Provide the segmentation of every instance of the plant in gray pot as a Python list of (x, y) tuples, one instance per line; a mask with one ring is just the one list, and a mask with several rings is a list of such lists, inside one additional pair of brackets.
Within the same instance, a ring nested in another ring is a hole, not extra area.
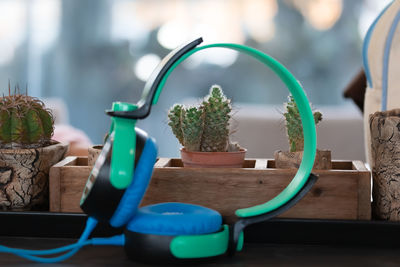
[(21, 94), (15, 90), (14, 93), (0, 98), (0, 209), (5, 210), (48, 210), (49, 202), (48, 196), (49, 194), (48, 190), (49, 180), (48, 176), (50, 167), (62, 159), (67, 150), (68, 145), (51, 140), (54, 128), (54, 121), (51, 113), (39, 99)]
[(210, 94), (206, 96), (200, 105), (191, 107), (185, 107), (180, 104), (176, 104), (169, 110), (168, 117), (169, 121), (168, 123), (177, 139), (184, 146), (181, 150), (181, 158), (185, 167), (242, 167), (245, 157), (246, 149), (242, 148), (236, 143), (230, 143), (230, 137), (229, 124), (232, 108), (230, 99), (226, 98), (220, 86), (214, 84), (210, 90)]
[[(304, 144), (304, 140), (303, 129), (301, 120), (299, 110), (294, 100), (293, 96), (289, 95), (287, 104), (285, 102), (285, 111), (283, 114), (285, 119), (285, 123), (289, 144), (289, 151), (277, 151), (274, 153), (275, 163), (276, 168), (299, 168), (302, 159)], [(331, 155), (331, 151), (327, 150), (317, 150), (314, 166), (313, 169), (332, 169)], [(314, 111), (313, 114), (315, 124), (318, 124), (322, 119), (322, 114), (318, 111)]]

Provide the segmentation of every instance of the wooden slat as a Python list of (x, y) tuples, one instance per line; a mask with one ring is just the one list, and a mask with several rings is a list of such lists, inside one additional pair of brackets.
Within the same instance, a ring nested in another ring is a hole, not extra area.
[(358, 220), (371, 220), (371, 180), (372, 182), (371, 174), (366, 167), (363, 162), (359, 161), (353, 161), (353, 169), (359, 171), (358, 186)]
[(71, 156), (67, 157), (50, 168), (49, 173), (49, 207), (50, 211), (55, 212), (60, 212), (62, 211), (61, 202), (62, 195), (61, 188), (61, 178), (62, 176), (61, 171), (61, 167), (66, 166), (72, 166), (76, 164), (78, 159), (78, 158), (74, 156)]
[[(185, 202), (202, 205), (220, 211), (230, 222), (235, 218), (234, 211), (239, 208), (244, 208), (263, 203), (280, 193), (292, 179), (297, 170), (285, 170), (267, 169), (263, 170), (251, 169), (203, 169), (168, 168), (164, 169), (156, 169), (153, 174), (152, 181), (143, 201), (142, 205), (164, 202)], [(358, 174), (352, 171), (339, 173), (327, 171), (321, 175), (318, 181), (309, 194), (294, 207), (280, 217), (334, 219), (351, 219), (356, 220), (358, 216), (358, 195), (357, 191), (358, 181)]]
[(88, 166), (88, 158), (86, 157), (78, 157), (76, 163), (77, 164), (72, 164), (70, 165), (79, 166)]
[(171, 165), (171, 159), (169, 158), (159, 158), (155, 164), (156, 165), (153, 167), (158, 168), (166, 167)]
[(61, 179), (60, 180), (61, 196), (60, 205), (62, 212), (82, 212), (80, 208), (80, 200), (88, 178), (91, 171), (91, 166), (76, 166), (72, 167), (68, 166), (65, 166), (60, 168)]
[[(50, 212), (82, 212), (79, 206), (80, 197), (91, 169), (92, 168), (87, 166), (87, 157), (80, 157), (70, 156), (51, 167), (49, 174), (49, 182)], [(86, 166), (77, 166), (85, 163), (86, 163)]]
[(336, 161), (332, 161), (332, 169), (343, 170), (352, 170), (352, 162), (350, 161), (334, 160)]
[(51, 212), (61, 212), (61, 206), (60, 202), (61, 198), (60, 181), (60, 167), (56, 165), (60, 165), (65, 159), (52, 167), (51, 167), (49, 171), (49, 208)]
[(353, 166), (353, 170), (362, 171), (368, 172), (369, 171), (366, 167), (364, 163), (361, 161), (354, 161), (352, 162)]
[(256, 159), (254, 168), (257, 169), (266, 169), (267, 167), (268, 160), (266, 159)]
[(76, 165), (77, 159), (78, 161), (78, 157), (74, 156), (69, 156), (65, 158), (61, 161), (54, 165), (52, 166), (55, 167), (68, 166), (72, 166)]

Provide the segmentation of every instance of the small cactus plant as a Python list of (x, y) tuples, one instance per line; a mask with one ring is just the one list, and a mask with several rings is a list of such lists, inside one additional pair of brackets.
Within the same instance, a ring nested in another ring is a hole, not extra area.
[(49, 110), (45, 108), (43, 102), (36, 98), (21, 94), (15, 89), (14, 94), (11, 94), (9, 87), (9, 95), (0, 98), (0, 148), (35, 148), (49, 144), (54, 130), (54, 122), (52, 114)]
[(204, 130), (201, 145), (201, 151), (211, 152), (220, 151), (227, 151), (228, 146), (229, 142), (229, 128), (230, 113), (232, 110), (231, 103), (230, 99), (227, 99), (219, 86), (215, 85), (211, 87), (210, 94), (202, 103), (202, 107), (204, 111)]
[[(303, 129), (301, 120), (298, 108), (294, 100), (293, 96), (290, 95), (288, 98), (288, 102), (285, 105), (286, 112), (283, 114), (286, 122), (285, 124), (289, 141), (290, 148), (290, 152), (302, 151), (304, 147), (304, 140)], [(319, 123), (322, 119), (322, 115), (318, 110), (313, 113), (315, 124)]]
[(214, 84), (210, 90), (210, 94), (204, 98), (201, 104), (197, 107), (190, 107), (186, 108), (181, 105), (177, 104), (170, 109), (168, 113), (169, 122), (168, 123), (179, 142), (189, 151), (216, 152), (239, 151), (240, 146), (236, 144), (230, 144), (229, 139), (229, 126), (230, 114), (232, 110), (231, 104), (231, 100), (226, 98), (220, 86)]
[(199, 151), (201, 147), (202, 143), (201, 143), (205, 125), (204, 118), (204, 114), (203, 109), (199, 109), (195, 107), (191, 107), (186, 109), (182, 108), (181, 119), (181, 129), (183, 136), (183, 140), (185, 147), (188, 151)]

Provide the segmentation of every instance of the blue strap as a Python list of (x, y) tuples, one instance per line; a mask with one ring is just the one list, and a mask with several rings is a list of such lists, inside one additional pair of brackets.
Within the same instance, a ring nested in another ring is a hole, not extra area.
[(365, 73), (369, 87), (372, 88), (372, 78), (370, 72), (368, 60), (368, 52), (370, 40), (374, 29), (377, 23), (381, 17), (391, 5), (394, 2), (392, 2), (386, 6), (380, 13), (378, 16), (371, 25), (366, 34), (363, 44), (363, 52), (362, 54), (363, 62)]
[(390, 54), (393, 38), (400, 20), (400, 10), (396, 15), (394, 19), (390, 28), (389, 33), (386, 40), (384, 51), (383, 63), (382, 78), (382, 94), (381, 107), (382, 111), (386, 111), (387, 109), (388, 84), (388, 74), (389, 62)]

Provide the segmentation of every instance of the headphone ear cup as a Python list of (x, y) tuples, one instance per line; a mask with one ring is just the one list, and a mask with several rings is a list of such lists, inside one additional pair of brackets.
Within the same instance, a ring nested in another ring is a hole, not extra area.
[(219, 231), (221, 229), (222, 221), (222, 217), (219, 212), (199, 205), (189, 204), (183, 203), (172, 202), (168, 203), (162, 203), (141, 207), (134, 218), (127, 224), (127, 230), (144, 234), (167, 235), (171, 236), (184, 235), (196, 235), (207, 234)]
[(110, 224), (114, 227), (120, 227), (126, 224), (136, 213), (139, 205), (146, 191), (151, 178), (154, 165), (157, 155), (157, 147), (154, 139), (147, 136), (147, 134), (140, 133), (140, 135), (137, 130), (137, 143), (144, 143), (144, 145), (140, 145), (137, 147), (143, 147), (134, 172), (134, 177), (132, 182), (126, 190), (120, 201), (118, 206), (110, 220)]
[[(125, 230), (125, 251), (130, 259), (143, 262), (164, 264), (169, 263), (192, 263), (202, 258), (208, 258), (221, 255), (227, 251), (214, 251), (205, 256), (201, 254), (203, 250), (202, 246), (211, 247), (222, 240), (213, 238), (214, 233), (221, 235), (225, 227), (222, 227), (222, 217), (218, 212), (208, 208), (192, 204), (178, 203), (161, 203), (140, 208), (137, 213), (128, 224)], [(196, 242), (182, 245), (188, 250), (194, 251), (195, 257), (181, 258), (175, 255), (172, 248), (176, 238), (182, 237), (189, 238), (196, 238)], [(229, 231), (225, 232), (228, 237), (222, 241), (224, 242), (223, 246), (228, 248)], [(197, 237), (207, 238), (207, 242), (202, 242), (198, 243)]]

